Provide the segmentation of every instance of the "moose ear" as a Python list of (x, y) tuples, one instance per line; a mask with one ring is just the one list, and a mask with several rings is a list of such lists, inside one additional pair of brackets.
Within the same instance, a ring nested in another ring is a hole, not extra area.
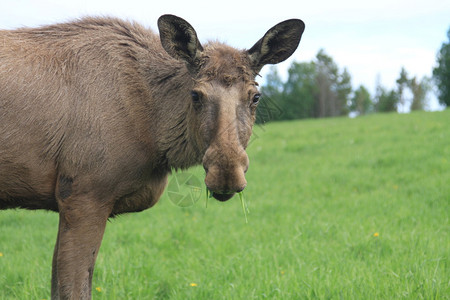
[(177, 59), (186, 61), (189, 65), (194, 66), (198, 64), (198, 60), (203, 49), (199, 41), (195, 30), (188, 22), (183, 19), (173, 15), (162, 15), (158, 20), (158, 26), (160, 34), (160, 39), (163, 47), (168, 54)]
[(298, 19), (291, 19), (280, 23), (271, 28), (267, 32), (252, 48), (247, 51), (253, 66), (254, 71), (259, 72), (264, 65), (269, 64), (276, 64), (285, 60), (291, 56), (297, 48), (305, 28), (304, 22)]

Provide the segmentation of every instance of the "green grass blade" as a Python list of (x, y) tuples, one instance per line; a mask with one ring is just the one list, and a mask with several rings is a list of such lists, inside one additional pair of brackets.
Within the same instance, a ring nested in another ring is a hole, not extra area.
[(245, 218), (245, 222), (248, 223), (248, 219), (247, 215), (249, 212), (249, 210), (244, 197), (243, 192), (240, 192), (238, 193), (240, 198), (241, 203)]

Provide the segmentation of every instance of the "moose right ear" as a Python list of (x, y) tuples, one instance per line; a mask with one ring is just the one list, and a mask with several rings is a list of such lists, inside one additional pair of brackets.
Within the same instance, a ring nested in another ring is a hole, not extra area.
[(298, 19), (291, 19), (280, 23), (269, 29), (265, 35), (250, 49), (247, 52), (252, 63), (253, 70), (258, 73), (265, 64), (276, 64), (285, 60), (291, 56), (297, 48), (305, 28), (304, 22)]
[(186, 61), (189, 65), (194, 67), (198, 65), (199, 59), (203, 50), (203, 48), (199, 41), (195, 30), (188, 22), (181, 18), (173, 15), (162, 15), (158, 20), (158, 25), (161, 43), (166, 52), (175, 59)]

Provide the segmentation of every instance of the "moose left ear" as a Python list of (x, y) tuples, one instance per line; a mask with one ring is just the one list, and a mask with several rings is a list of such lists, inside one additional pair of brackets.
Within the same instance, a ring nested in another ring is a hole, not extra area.
[(304, 22), (298, 19), (291, 19), (280, 23), (271, 28), (267, 32), (252, 48), (247, 51), (253, 66), (254, 71), (258, 73), (265, 64), (276, 64), (285, 60), (291, 56), (297, 48), (305, 28)]
[(203, 48), (199, 41), (195, 30), (188, 22), (183, 19), (173, 15), (162, 15), (158, 20), (158, 25), (161, 43), (166, 52), (173, 57), (179, 60), (183, 60), (188, 63), (188, 67), (196, 67)]

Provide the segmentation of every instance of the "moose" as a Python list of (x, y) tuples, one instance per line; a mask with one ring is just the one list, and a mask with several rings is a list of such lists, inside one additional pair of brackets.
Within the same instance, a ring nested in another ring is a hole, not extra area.
[(186, 20), (173, 15), (162, 15), (158, 21), (159, 35), (138, 24), (110, 17), (85, 17), (76, 21), (39, 27), (0, 31), (0, 209), (18, 208), (51, 210), (59, 213), (59, 226), (52, 264), (51, 299), (90, 299), (94, 266), (108, 219), (120, 214), (145, 210), (153, 206), (162, 195), (170, 172), (202, 163), (205, 170), (205, 183), (214, 198), (224, 202), (246, 187), (245, 174), (250, 164), (246, 151), (261, 96), (255, 79), (264, 65), (282, 62), (292, 55), (297, 48), (305, 27), (300, 19), (286, 20), (273, 27), (249, 49), (239, 50), (219, 42), (200, 43), (195, 30)]

